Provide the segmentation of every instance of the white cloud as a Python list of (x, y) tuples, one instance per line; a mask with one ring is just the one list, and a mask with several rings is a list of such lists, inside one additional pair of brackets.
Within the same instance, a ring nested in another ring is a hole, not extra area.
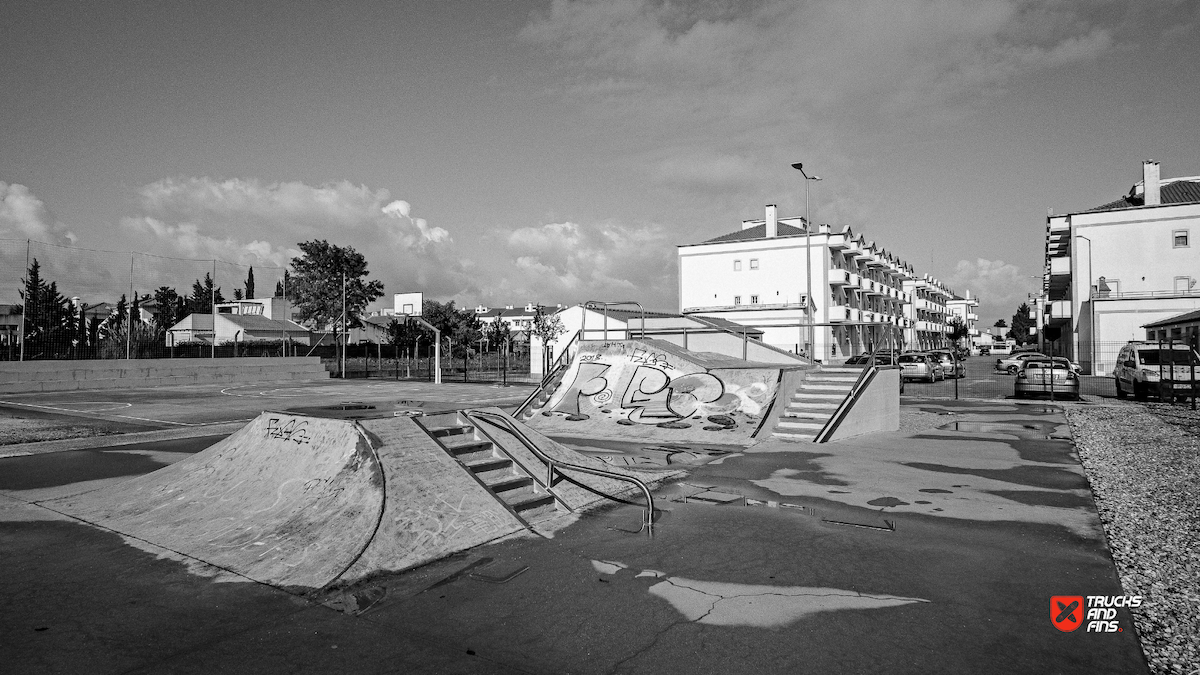
[(970, 291), (971, 296), (979, 300), (981, 322), (989, 326), (997, 318), (1004, 318), (1006, 322), (1020, 304), (1027, 301), (1029, 293), (1038, 291), (1041, 286), (1040, 276), (1035, 278), (1015, 265), (1003, 261), (978, 258), (974, 260), (961, 260), (956, 264), (954, 272), (946, 280), (946, 284), (961, 296)]
[(32, 193), (26, 186), (15, 183), (10, 184), (0, 181), (0, 238), (24, 238), (59, 244), (73, 244), (78, 238), (65, 225), (52, 219), (43, 202)]
[(372, 278), (383, 280), (388, 291), (421, 287), (431, 296), (458, 294), (471, 286), (459, 261), (445, 248), (453, 243), (449, 231), (412, 216), (412, 206), (406, 201), (393, 199), (386, 189), (373, 190), (344, 181), (312, 186), (299, 182), (262, 183), (251, 179), (216, 180), (200, 177), (164, 179), (143, 187), (139, 192), (142, 215), (121, 220), (127, 230), (141, 235), (141, 250), (156, 254), (201, 259), (216, 259), (259, 268), (282, 267), (299, 254), (297, 243), (320, 238), (338, 246), (351, 246), (368, 258)]
[(562, 222), (521, 228), (510, 233), (505, 240), (505, 255), (500, 258), (502, 262), (510, 260), (516, 264), (497, 265), (489, 274), (496, 279), (482, 295), (485, 302), (515, 302), (530, 301), (570, 304), (592, 299), (638, 299), (648, 306), (658, 309), (670, 309), (676, 304), (675, 255), (670, 236), (662, 226), (651, 224), (635, 226), (615, 222), (589, 223)]

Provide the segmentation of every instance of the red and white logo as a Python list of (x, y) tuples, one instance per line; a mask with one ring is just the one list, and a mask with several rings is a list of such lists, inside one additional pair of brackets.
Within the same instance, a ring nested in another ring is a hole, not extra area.
[(1050, 601), (1050, 618), (1053, 625), (1059, 630), (1065, 632), (1071, 632), (1080, 628), (1083, 622), (1084, 610), (1084, 596), (1051, 596)]

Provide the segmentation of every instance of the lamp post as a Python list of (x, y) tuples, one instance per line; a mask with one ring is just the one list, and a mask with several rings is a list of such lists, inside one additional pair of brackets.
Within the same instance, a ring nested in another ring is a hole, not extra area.
[(794, 169), (800, 171), (805, 180), (805, 230), (806, 280), (805, 313), (809, 328), (808, 358), (813, 361), (815, 352), (815, 328), (813, 324), (812, 308), (811, 253), (811, 230), (809, 188), (811, 182), (822, 180), (818, 175), (809, 176), (803, 169), (803, 164), (798, 162), (791, 165)]
[(1095, 322), (1094, 299), (1091, 292), (1093, 271), (1092, 262), (1092, 255), (1093, 243), (1088, 237), (1076, 234), (1075, 238), (1087, 240), (1089, 244), (1089, 252), (1088, 256), (1089, 266), (1088, 289), (1089, 319), (1089, 353), (1090, 375), (1096, 375), (1095, 352), (1095, 345), (1096, 341), (1095, 336)]

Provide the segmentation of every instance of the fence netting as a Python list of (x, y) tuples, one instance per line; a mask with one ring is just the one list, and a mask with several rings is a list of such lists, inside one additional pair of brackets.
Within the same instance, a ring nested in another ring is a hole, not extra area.
[[(142, 358), (231, 356), (253, 353), (253, 348), (215, 332), (212, 312), (214, 304), (250, 298), (272, 298), (282, 287), (284, 268), (245, 265), (226, 261), (170, 257), (138, 252), (121, 252), (79, 248), (26, 240), (0, 239), (0, 359), (17, 360)], [(258, 351), (275, 348), (282, 354), (283, 346), (259, 343)]]

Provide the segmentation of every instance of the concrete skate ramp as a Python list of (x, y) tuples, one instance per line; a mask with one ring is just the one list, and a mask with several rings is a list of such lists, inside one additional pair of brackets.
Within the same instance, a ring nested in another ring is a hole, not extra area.
[(648, 441), (749, 445), (775, 398), (783, 366), (750, 362), (719, 355), (693, 352), (660, 340), (636, 340), (583, 341), (557, 388), (539, 407), (529, 409), (523, 421), (547, 436), (577, 436)]
[(353, 580), (377, 571), (405, 569), (522, 529), (524, 524), (494, 499), (484, 487), (409, 418), (369, 420), (370, 430), (356, 422), (265, 412), (241, 430), (200, 453), (155, 472), (96, 491), (43, 503), (47, 507), (268, 584), (302, 591), (321, 588), (337, 580)]

